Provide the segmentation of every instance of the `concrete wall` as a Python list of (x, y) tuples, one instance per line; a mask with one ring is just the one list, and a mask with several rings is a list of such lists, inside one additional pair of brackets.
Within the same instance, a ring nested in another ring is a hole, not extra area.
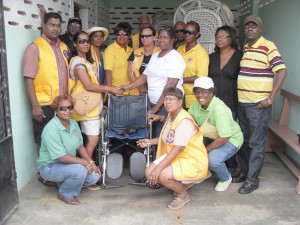
[[(22, 75), (22, 58), (27, 45), (40, 36), (40, 32), (38, 28), (40, 25), (40, 18), (35, 16), (38, 16), (37, 4), (44, 4), (47, 11), (51, 11), (60, 12), (63, 16), (65, 22), (71, 15), (69, 5), (72, 1), (61, 0), (56, 2), (52, 1), (37, 0), (27, 1), (31, 4), (26, 4), (17, 0), (4, 0), (3, 2), (4, 10), (7, 55), (8, 71), (8, 78), (12, 125), (12, 129), (15, 163), (17, 178), (17, 186), (20, 191), (37, 173), (36, 161), (37, 157), (37, 152), (33, 137), (31, 117), (32, 117), (31, 108), (25, 92), (24, 81)], [(96, 5), (97, 1), (75, 0), (79, 4), (94, 10), (90, 10), (90, 14), (91, 21), (88, 21), (90, 26), (94, 26), (96, 22), (95, 12), (97, 11), (101, 14), (101, 9), (96, 10)], [(96, 19), (101, 20), (102, 16)]]
[[(258, 9), (258, 14), (262, 19), (264, 24), (263, 31), (263, 35), (274, 42), (282, 55), (287, 67), (288, 75), (283, 85), (283, 88), (297, 95), (300, 95), (300, 90), (299, 86), (300, 82), (300, 78), (299, 74), (300, 68), (300, 52), (299, 54), (300, 47), (299, 28), (300, 16), (299, 12), (300, 6), (300, 1), (294, 0), (284, 1), (276, 0)], [(291, 111), (289, 121), (289, 128), (300, 134), (300, 108), (299, 104), (292, 103)], [(283, 103), (283, 98), (278, 94), (273, 107), (273, 117), (277, 120), (279, 119)], [(288, 153), (300, 166), (300, 156), (288, 149)]]

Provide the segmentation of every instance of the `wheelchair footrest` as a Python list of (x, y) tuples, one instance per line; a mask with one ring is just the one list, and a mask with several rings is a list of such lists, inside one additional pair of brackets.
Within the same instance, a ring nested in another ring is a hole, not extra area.
[(132, 154), (130, 158), (130, 174), (133, 180), (137, 182), (144, 182), (145, 171), (146, 165), (146, 159), (145, 155), (140, 152), (136, 152)]
[(121, 154), (115, 153), (111, 153), (111, 154), (107, 156), (107, 167), (106, 171), (107, 175), (110, 179), (117, 179), (122, 175), (123, 167), (123, 157)]

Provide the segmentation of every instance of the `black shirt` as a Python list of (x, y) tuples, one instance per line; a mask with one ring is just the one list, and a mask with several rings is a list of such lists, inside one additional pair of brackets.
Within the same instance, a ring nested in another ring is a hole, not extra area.
[(230, 108), (232, 112), (237, 112), (238, 99), (237, 92), (237, 79), (240, 68), (240, 62), (243, 55), (242, 51), (236, 50), (225, 66), (220, 70), (220, 53), (218, 52), (211, 53), (209, 56), (210, 61), (209, 68), (208, 76), (212, 78), (216, 89), (214, 94), (223, 101)]
[(63, 34), (65, 35), (61, 35), (60, 34), (59, 39), (67, 45), (70, 50), (70, 51), (72, 55), (71, 57), (75, 56), (76, 54), (76, 49), (73, 44), (73, 43), (74, 42), (69, 39), (67, 34)]

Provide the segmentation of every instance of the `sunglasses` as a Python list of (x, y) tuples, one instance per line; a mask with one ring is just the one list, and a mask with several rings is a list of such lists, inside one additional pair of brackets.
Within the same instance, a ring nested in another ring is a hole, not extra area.
[(225, 40), (227, 38), (232, 37), (230, 36), (216, 36), (215, 39), (218, 40)]
[(148, 34), (144, 35), (140, 35), (141, 38), (149, 38), (153, 36), (152, 34)]
[(174, 31), (178, 34), (182, 33), (180, 34), (182, 34), (186, 31), (183, 29), (179, 29)]
[(129, 36), (129, 33), (123, 33), (119, 32), (114, 35), (118, 36)]
[(194, 35), (198, 33), (197, 31), (188, 30), (184, 30), (184, 34)]
[(84, 44), (86, 42), (88, 44), (90, 44), (90, 40), (88, 39), (79, 39), (78, 42), (78, 44)]
[(74, 107), (73, 105), (68, 105), (70, 106), (62, 106), (58, 107), (59, 112), (60, 111), (62, 111), (66, 112), (67, 110), (71, 111), (75, 108)]

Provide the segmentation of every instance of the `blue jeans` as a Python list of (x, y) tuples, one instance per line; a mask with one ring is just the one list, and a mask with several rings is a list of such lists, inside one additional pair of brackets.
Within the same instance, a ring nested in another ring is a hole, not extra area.
[(238, 148), (233, 145), (229, 142), (227, 142), (222, 146), (218, 148), (212, 150), (208, 152), (209, 165), (209, 169), (215, 172), (219, 180), (223, 182), (228, 180), (230, 178), (230, 174), (226, 166), (225, 161), (233, 156), (238, 150)]
[(238, 108), (238, 118), (241, 129), (244, 135), (244, 143), (240, 150), (237, 154), (237, 158), (239, 166), (241, 173), (247, 176), (247, 182), (256, 185), (260, 181), (258, 177), (262, 168), (265, 152), (265, 144), (267, 135), (268, 123), (269, 118), (271, 114), (271, 106), (264, 108), (260, 108), (255, 104), (251, 104), (239, 103)]
[(77, 164), (73, 164), (55, 163), (47, 166), (41, 167), (39, 171), (42, 178), (48, 181), (56, 182), (58, 186), (59, 190), (58, 191), (61, 195), (70, 200), (79, 195), (82, 188), (88, 186), (96, 184), (100, 177), (100, 175), (95, 173), (88, 174), (87, 169), (83, 165)]

